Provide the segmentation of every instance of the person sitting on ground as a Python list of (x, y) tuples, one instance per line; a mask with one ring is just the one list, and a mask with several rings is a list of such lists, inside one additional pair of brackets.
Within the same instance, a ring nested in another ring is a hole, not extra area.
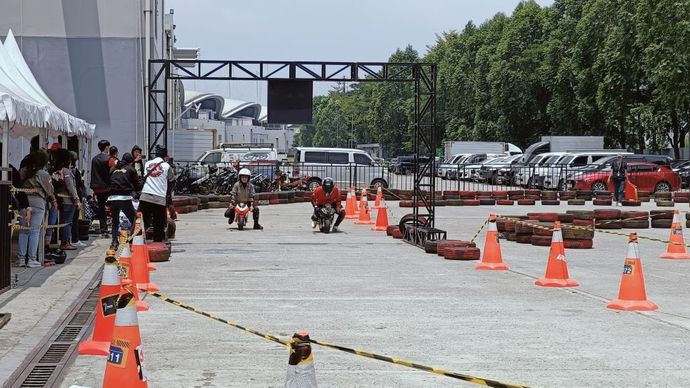
[(19, 187), (32, 190), (26, 193), (27, 201), (27, 207), (19, 209), (20, 221), (20, 226), (27, 228), (19, 230), (18, 237), (18, 253), (17, 266), (27, 266), (33, 268), (41, 267), (41, 263), (37, 259), (38, 245), (40, 241), (40, 230), (44, 219), (47, 201), (57, 208), (57, 204), (50, 176), (44, 169), (48, 161), (48, 155), (43, 151), (39, 150), (31, 153), (22, 162), (19, 172)]
[(240, 203), (243, 203), (252, 209), (252, 213), (254, 225), (252, 229), (262, 230), (263, 228), (259, 223), (259, 209), (254, 202), (255, 190), (254, 185), (249, 182), (251, 176), (251, 172), (248, 169), (244, 168), (238, 172), (238, 181), (233, 186), (231, 192), (231, 212), (227, 223), (231, 225), (235, 217), (235, 206)]
[(70, 167), (71, 164), (69, 150), (61, 148), (53, 152), (54, 162), (53, 182), (56, 193), (59, 200), (59, 207), (60, 223), (67, 224), (60, 229), (59, 237), (61, 242), (60, 250), (77, 250), (76, 246), (72, 245), (72, 223), (74, 214), (77, 209), (81, 209), (82, 205), (76, 187), (75, 178)]
[(173, 187), (172, 182), (176, 179), (173, 170), (169, 163), (165, 160), (168, 156), (168, 152), (166, 148), (160, 145), (156, 145), (155, 150), (155, 158), (148, 161), (145, 165), (145, 172), (144, 181), (139, 204), (139, 211), (142, 212), (145, 229), (153, 226), (154, 231), (153, 242), (164, 242), (165, 234), (165, 228), (167, 224), (166, 203), (166, 199), (170, 193)]
[(330, 204), (338, 216), (331, 231), (337, 232), (339, 227), (345, 216), (345, 211), (342, 207), (339, 189), (335, 186), (332, 178), (326, 177), (323, 181), (322, 185), (315, 189), (312, 195), (312, 203), (314, 207), (314, 212), (311, 218), (312, 222), (312, 228), (316, 228), (317, 224), (317, 212), (323, 207)]
[(134, 159), (131, 154), (125, 153), (122, 158), (111, 171), (110, 182), (111, 182), (110, 193), (108, 200), (110, 206), (112, 219), (112, 236), (111, 249), (117, 250), (119, 239), (120, 217), (120, 212), (124, 213), (130, 224), (130, 226), (134, 225), (136, 213), (132, 202), (133, 198), (132, 193), (138, 191), (139, 179), (133, 167)]

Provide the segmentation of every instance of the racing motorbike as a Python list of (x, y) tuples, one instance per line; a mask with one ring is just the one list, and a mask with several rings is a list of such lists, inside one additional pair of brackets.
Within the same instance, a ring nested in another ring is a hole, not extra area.
[(317, 222), (319, 229), (322, 233), (330, 233), (334, 218), (335, 214), (335, 209), (329, 204), (328, 204), (318, 209), (316, 213)]
[(246, 203), (238, 203), (235, 207), (235, 221), (237, 222), (238, 230), (243, 230), (246, 224), (248, 219), (248, 215), (251, 209)]

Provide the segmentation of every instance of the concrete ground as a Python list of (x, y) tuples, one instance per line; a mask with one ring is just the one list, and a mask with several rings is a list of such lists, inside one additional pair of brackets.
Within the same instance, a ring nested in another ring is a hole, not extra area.
[(0, 312), (11, 313), (12, 317), (8, 324), (0, 330), (0, 383), (10, 383), (9, 377), (46, 335), (52, 334), (51, 329), (74, 302), (82, 291), (90, 285), (90, 281), (103, 263), (103, 254), (110, 240), (92, 240), (86, 248), (68, 252), (68, 258), (65, 264), (41, 268), (26, 268), (12, 267), (12, 277), (17, 279), (16, 287), (0, 295)]
[[(292, 204), (261, 208), (264, 231), (239, 231), (227, 227), (220, 208), (180, 216), (171, 262), (160, 263), (152, 278), (167, 296), (243, 325), (283, 337), (304, 329), (314, 338), (454, 371), (538, 387), (683, 387), (690, 381), (690, 287), (690, 261), (668, 261), (657, 258), (666, 247), (658, 242), (640, 241), (649, 298), (660, 306), (658, 311), (641, 313), (606, 310), (607, 301), (617, 296), (627, 245), (627, 238), (597, 233), (594, 250), (566, 250), (571, 276), (582, 284), (577, 289), (550, 289), (534, 286), (534, 279), (543, 276), (549, 248), (500, 241), (505, 259), (512, 269), (507, 272), (474, 271), (474, 262), (448, 261), (345, 220), (341, 233), (326, 235), (314, 232), (309, 225), (309, 204)], [(150, 297), (151, 311), (139, 314), (149, 387), (278, 387), (284, 384), (288, 354), (283, 347)], [(320, 387), (452, 387), (469, 385), (456, 380), (315, 346), (313, 352)], [(505, 214), (524, 214), (530, 211), (566, 211), (566, 207), (438, 207), (437, 226), (447, 230), (450, 238), (470, 239), (491, 210)], [(106, 359), (79, 356), (61, 385), (100, 386)], [(668, 230), (639, 230), (640, 235), (667, 237)], [(392, 202), (393, 220), (407, 212)], [(483, 245), (483, 233), (477, 241)]]

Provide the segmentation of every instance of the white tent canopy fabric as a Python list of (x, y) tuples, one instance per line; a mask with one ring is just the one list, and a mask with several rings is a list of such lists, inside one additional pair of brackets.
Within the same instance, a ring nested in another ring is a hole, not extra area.
[(39, 85), (25, 61), (11, 30), (10, 29), (4, 43), (0, 43), (0, 128), (6, 127), (9, 121), (10, 133), (13, 137), (36, 135), (36, 130), (45, 129), (51, 135), (65, 134), (70, 136), (75, 135), (89, 138), (93, 136), (95, 125), (70, 115), (59, 108), (53, 103)]

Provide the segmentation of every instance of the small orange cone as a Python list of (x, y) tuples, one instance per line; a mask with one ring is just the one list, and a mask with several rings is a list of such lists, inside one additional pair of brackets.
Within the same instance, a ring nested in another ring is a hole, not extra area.
[(626, 200), (630, 200), (637, 201), (638, 199), (638, 193), (637, 186), (633, 184), (628, 180), (626, 179), (624, 187), (624, 197)]
[(346, 214), (345, 217), (347, 219), (355, 219), (358, 217), (355, 213), (356, 204), (356, 200), (354, 196), (355, 195), (353, 191), (351, 191), (347, 193), (345, 209)]
[(377, 192), (373, 209), (379, 209), (382, 205), (383, 195), (381, 186), (379, 186), (377, 190)]
[(535, 285), (547, 287), (575, 287), (579, 285), (577, 282), (569, 278), (568, 267), (566, 260), (560, 222), (556, 220), (552, 235), (552, 239), (545, 277), (540, 279), (535, 282)]
[(690, 255), (686, 252), (686, 248), (683, 235), (683, 230), (679, 210), (675, 208), (670, 234), (669, 241), (666, 252), (660, 255), (661, 258), (666, 259), (690, 259)]
[(656, 310), (658, 306), (647, 299), (643, 271), (639, 251), (636, 233), (630, 233), (627, 257), (625, 261), (623, 274), (620, 286), (618, 299), (611, 301), (606, 308), (613, 309), (631, 311), (643, 311)]
[(388, 227), (388, 213), (387, 215), (388, 210), (386, 205), (384, 201), (379, 207), (377, 211), (376, 224), (371, 230), (376, 231), (386, 231)]
[(367, 190), (363, 188), (360, 201), (358, 220), (354, 224), (365, 225), (371, 225), (375, 223), (372, 220), (369, 212), (368, 201), (366, 191)]
[(144, 388), (148, 387), (143, 368), (144, 359), (137, 316), (133, 294), (125, 291), (119, 298), (117, 302), (117, 309), (113, 333), (106, 365), (102, 388)]
[(285, 388), (317, 388), (316, 374), (313, 359), (312, 349), (311, 348), (309, 334), (305, 332), (300, 332), (294, 334), (290, 342), (290, 352), (286, 379)]
[(138, 235), (134, 237), (131, 248), (132, 248), (132, 255), (130, 269), (128, 272), (130, 275), (130, 279), (135, 283), (137, 288), (143, 291), (157, 291), (161, 289), (158, 286), (150, 281), (149, 271), (147, 267), (147, 263), (148, 249), (145, 244), (143, 235)]
[(488, 227), (484, 247), (482, 254), (482, 259), (479, 263), (475, 264), (475, 269), (480, 270), (508, 270), (509, 268), (505, 262), (503, 262), (502, 255), (498, 239), (498, 233), (496, 223), (496, 214), (490, 214), (489, 216)]
[(121, 285), (115, 256), (110, 253), (105, 259), (101, 283), (99, 289), (99, 302), (96, 308), (96, 314), (92, 338), (79, 344), (78, 351), (79, 355), (87, 355), (108, 356), (110, 344), (112, 336), (117, 308), (116, 304), (121, 292)]
[[(146, 235), (145, 226), (143, 222), (143, 216), (141, 212), (137, 212), (137, 217), (135, 223), (135, 231), (140, 231), (141, 237), (142, 235), (145, 242), (146, 240)], [(149, 271), (156, 271), (157, 269), (156, 265), (151, 263), (149, 258), (148, 251), (146, 251), (146, 257), (147, 267)]]

